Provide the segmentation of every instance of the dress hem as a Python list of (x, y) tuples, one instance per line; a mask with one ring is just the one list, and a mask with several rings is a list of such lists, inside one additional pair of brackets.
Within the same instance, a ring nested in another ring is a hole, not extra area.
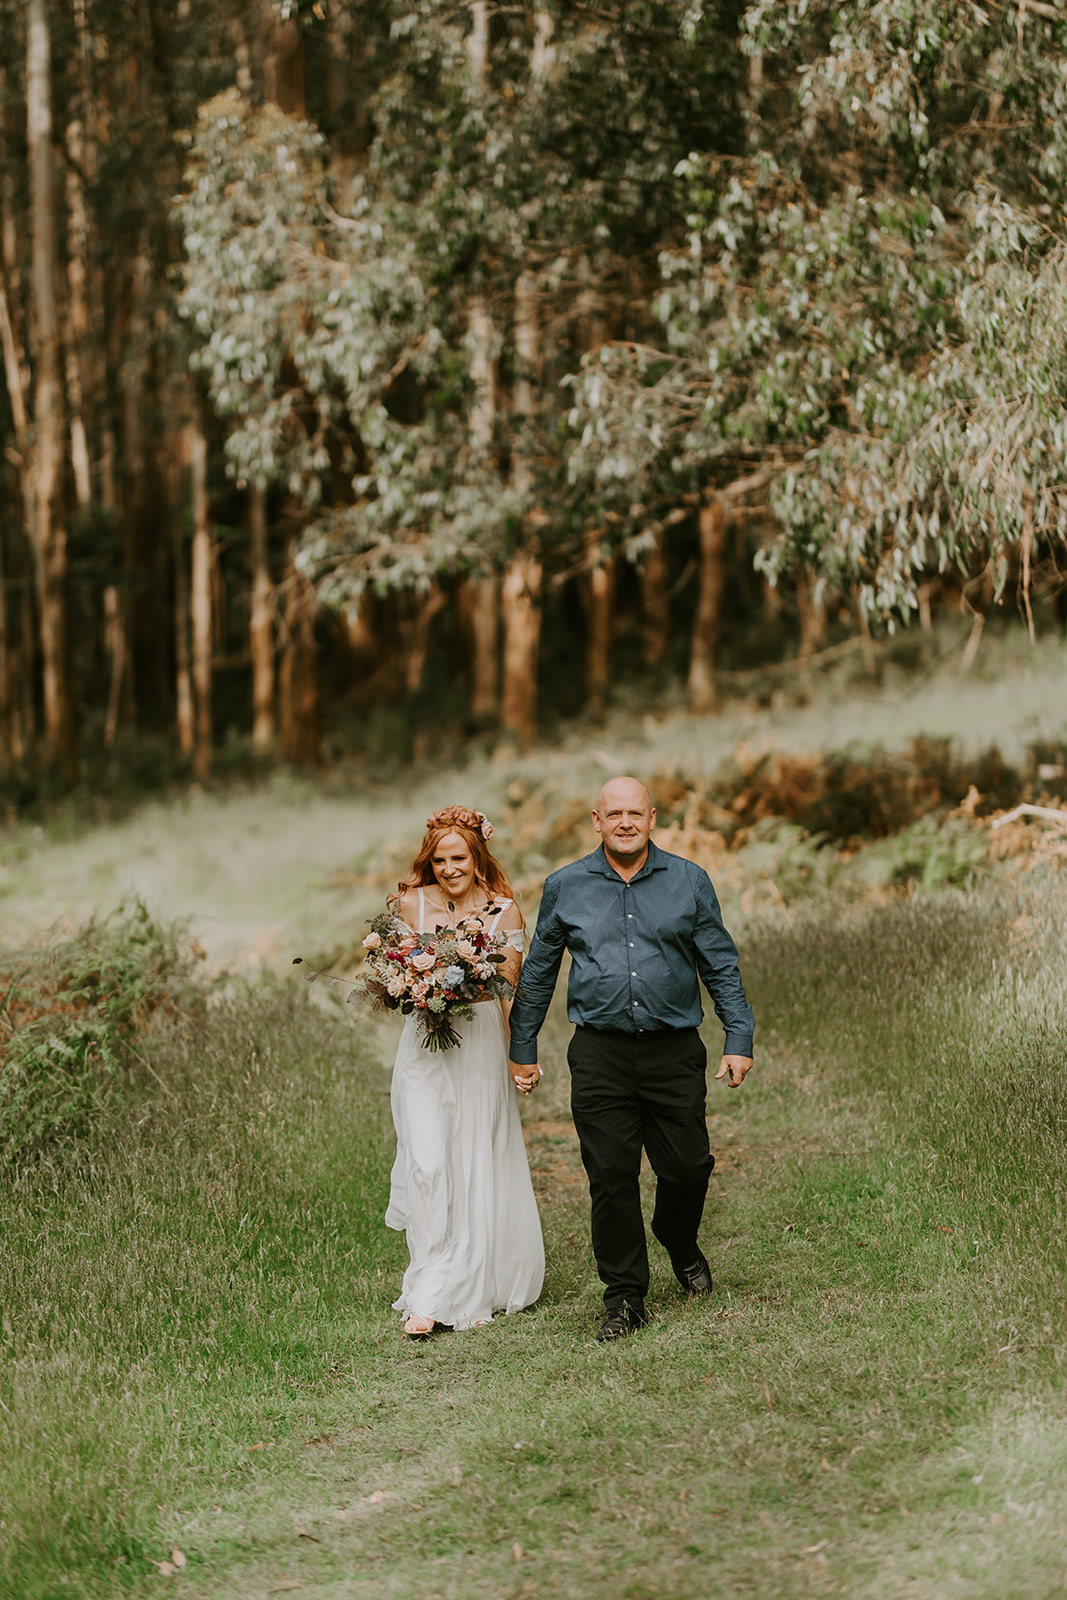
[(511, 1316), (531, 1308), (538, 1303), (536, 1299), (526, 1303), (513, 1303), (495, 1311), (481, 1310), (451, 1318), (436, 1316), (428, 1310), (418, 1310), (402, 1298), (392, 1303), (392, 1309), (400, 1313), (405, 1319), (412, 1316), (426, 1317), (441, 1326), (450, 1328), (454, 1331), (466, 1331), (472, 1328), (485, 1325), (493, 1321), (495, 1315)]

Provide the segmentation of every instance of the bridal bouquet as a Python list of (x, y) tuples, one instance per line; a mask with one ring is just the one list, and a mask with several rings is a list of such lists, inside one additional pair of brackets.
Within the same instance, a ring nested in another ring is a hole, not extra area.
[[(390, 913), (383, 913), (371, 921), (371, 930), (362, 943), (367, 952), (361, 977), (353, 981), (346, 1001), (353, 1004), (369, 1000), (377, 1010), (399, 1010), (405, 1015), (416, 1013), (425, 1047), (433, 1052), (451, 1049), (461, 1042), (454, 1026), (455, 1020), (472, 1018), (474, 1000), (511, 998), (515, 991), (499, 970), (505, 959), (506, 935), (488, 933), (478, 916), (467, 918), (455, 927), (418, 935)], [(308, 971), (307, 979), (312, 982), (319, 974)], [(329, 979), (334, 984), (348, 980)]]

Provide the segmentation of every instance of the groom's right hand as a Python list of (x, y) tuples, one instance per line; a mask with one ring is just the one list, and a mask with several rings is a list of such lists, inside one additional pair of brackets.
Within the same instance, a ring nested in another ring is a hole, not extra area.
[(729, 1088), (738, 1088), (753, 1065), (753, 1057), (731, 1054), (722, 1056), (719, 1068), (715, 1075), (716, 1082), (729, 1075)]
[(536, 1064), (522, 1064), (509, 1061), (509, 1072), (517, 1089), (524, 1094), (528, 1095), (537, 1085), (542, 1075), (541, 1070)]

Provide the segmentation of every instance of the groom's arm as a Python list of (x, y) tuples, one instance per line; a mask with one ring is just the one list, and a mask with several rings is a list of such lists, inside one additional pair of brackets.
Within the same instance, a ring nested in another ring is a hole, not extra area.
[[(754, 1015), (742, 988), (737, 947), (724, 925), (716, 893), (709, 877), (702, 869), (696, 869), (696, 916), (693, 931), (694, 954), (698, 971), (725, 1032), (723, 1061), (751, 1062), (753, 1053)], [(721, 1067), (717, 1077), (722, 1077), (729, 1069), (731, 1086), (737, 1087), (748, 1066), (737, 1078), (734, 1069)]]
[(544, 1021), (554, 990), (566, 945), (566, 931), (556, 912), (560, 886), (550, 877), (546, 882), (530, 951), (523, 965), (520, 983), (510, 1014), (510, 1060), (516, 1066), (533, 1066), (537, 1061), (537, 1036)]

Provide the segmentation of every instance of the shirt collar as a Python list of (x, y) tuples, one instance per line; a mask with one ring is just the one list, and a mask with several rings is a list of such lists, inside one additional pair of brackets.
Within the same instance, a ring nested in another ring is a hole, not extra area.
[[(597, 873), (617, 881), (624, 881), (607, 861), (603, 843), (585, 861), (587, 871)], [(652, 839), (649, 840), (648, 856), (642, 867), (629, 882), (635, 882), (658, 870), (665, 870), (668, 864)]]

